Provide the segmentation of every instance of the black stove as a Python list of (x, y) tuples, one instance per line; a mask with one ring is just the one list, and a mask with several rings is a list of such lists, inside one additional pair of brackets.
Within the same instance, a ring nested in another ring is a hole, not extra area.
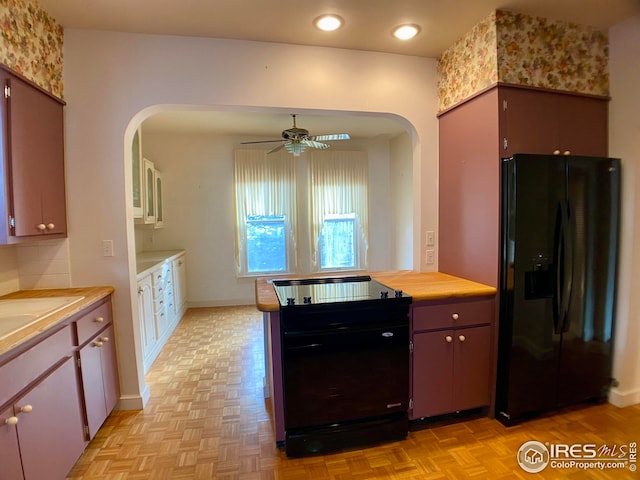
[(395, 290), (373, 279), (367, 275), (359, 276), (331, 277), (323, 277), (300, 279), (272, 280), (281, 306), (288, 306), (353, 302), (365, 302), (395, 298), (411, 300), (411, 297), (400, 290)]
[(412, 299), (409, 295), (364, 276), (326, 277), (272, 281), (280, 303), (280, 325), (281, 333), (286, 454), (290, 456), (304, 456), (406, 438), (408, 427), (409, 377), (409, 310)]

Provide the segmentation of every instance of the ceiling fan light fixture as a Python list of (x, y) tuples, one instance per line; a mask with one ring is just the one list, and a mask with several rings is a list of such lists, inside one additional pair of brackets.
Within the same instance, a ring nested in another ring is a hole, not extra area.
[(414, 24), (401, 25), (397, 27), (393, 30), (393, 36), (401, 40), (409, 40), (415, 37), (420, 31), (420, 27)]
[(340, 16), (333, 14), (327, 14), (317, 17), (314, 21), (314, 23), (317, 28), (323, 31), (334, 31), (338, 29), (343, 25), (344, 21)]
[(300, 156), (300, 154), (304, 152), (306, 148), (307, 147), (303, 144), (298, 142), (291, 142), (284, 145), (286, 150), (291, 154), (296, 157)]

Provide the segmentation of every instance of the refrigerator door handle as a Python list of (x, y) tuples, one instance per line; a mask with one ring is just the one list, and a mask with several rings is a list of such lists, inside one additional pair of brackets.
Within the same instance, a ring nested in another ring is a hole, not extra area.
[(570, 327), (569, 317), (569, 313), (573, 280), (573, 260), (574, 232), (571, 221), (571, 213), (570, 204), (566, 205), (565, 218), (563, 238), (565, 243), (564, 248), (564, 279), (562, 300), (563, 304), (562, 310), (563, 310), (562, 316), (563, 320), (561, 332), (566, 333)]
[(559, 326), (561, 322), (562, 296), (563, 292), (562, 288), (564, 273), (564, 237), (564, 213), (561, 205), (558, 205), (556, 212), (556, 218), (554, 232), (554, 260), (555, 272), (553, 300), (553, 313), (554, 333), (559, 335), (560, 331)]
[(554, 333), (560, 334), (568, 330), (568, 315), (573, 273), (572, 256), (572, 240), (570, 237), (571, 231), (568, 210), (564, 204), (559, 204), (557, 209), (554, 239), (554, 253), (556, 269), (555, 288), (553, 300)]

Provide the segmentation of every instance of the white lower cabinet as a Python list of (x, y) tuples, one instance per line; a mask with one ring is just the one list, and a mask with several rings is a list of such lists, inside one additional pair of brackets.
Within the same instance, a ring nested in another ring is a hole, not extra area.
[(186, 309), (186, 280), (184, 260), (184, 253), (158, 262), (155, 266), (138, 276), (138, 309), (139, 321), (141, 330), (145, 373), (147, 372), (179, 322)]
[(141, 336), (141, 340), (144, 357), (144, 371), (146, 372), (155, 358), (152, 354), (158, 341), (158, 334), (154, 310), (153, 287), (150, 273), (138, 279), (138, 311)]
[(174, 299), (174, 303), (177, 320), (178, 322), (184, 314), (186, 310), (187, 291), (186, 286), (186, 255), (183, 253), (172, 260), (173, 287)]

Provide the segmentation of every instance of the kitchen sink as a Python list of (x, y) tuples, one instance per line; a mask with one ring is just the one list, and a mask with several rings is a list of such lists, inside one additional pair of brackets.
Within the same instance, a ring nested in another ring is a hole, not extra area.
[(13, 299), (0, 300), (0, 340), (45, 318), (83, 299), (83, 296), (61, 296), (57, 297), (35, 298)]

